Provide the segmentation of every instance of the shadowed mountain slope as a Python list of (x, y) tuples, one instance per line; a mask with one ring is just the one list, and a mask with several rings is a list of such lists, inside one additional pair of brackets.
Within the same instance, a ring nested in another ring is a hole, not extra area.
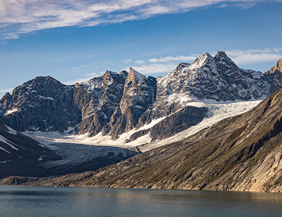
[(47, 172), (39, 165), (42, 163), (51, 160), (57, 160), (61, 159), (55, 152), (43, 146), (37, 142), (26, 136), (22, 134), (17, 132), (11, 128), (7, 126), (0, 121), (0, 178), (1, 178), (13, 175), (30, 176), (38, 176), (43, 175)]

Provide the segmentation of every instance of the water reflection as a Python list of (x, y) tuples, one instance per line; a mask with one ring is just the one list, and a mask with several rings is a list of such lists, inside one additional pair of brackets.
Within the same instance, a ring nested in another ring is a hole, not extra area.
[(225, 192), (193, 191), (165, 190), (122, 189), (77, 188), (30, 187), (10, 186), (0, 186), (0, 216), (73, 216), (189, 216), (194, 217), (205, 216), (281, 216), (282, 212), (282, 195), (274, 193)]

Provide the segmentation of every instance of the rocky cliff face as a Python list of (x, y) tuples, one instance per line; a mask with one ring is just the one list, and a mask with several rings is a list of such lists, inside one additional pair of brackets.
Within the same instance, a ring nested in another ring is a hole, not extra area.
[[(77, 127), (77, 131), (79, 134), (90, 133), (92, 136), (97, 134), (103, 130), (111, 121), (111, 117), (114, 116), (116, 110), (119, 106), (121, 99), (123, 95), (124, 83), (128, 73), (125, 71), (118, 73), (108, 71), (101, 77), (95, 78), (85, 83), (77, 84), (77, 87), (81, 85), (83, 90), (90, 94), (91, 101), (88, 106), (89, 106), (83, 116), (81, 123)], [(79, 105), (84, 106), (89, 103), (81, 102), (80, 101)]]
[(129, 73), (125, 82), (122, 98), (121, 99), (119, 108), (116, 108), (116, 112), (114, 117), (110, 123), (110, 127), (109, 133), (114, 139), (118, 137), (119, 134), (126, 132), (136, 127), (139, 121), (144, 123), (149, 117), (140, 118), (144, 113), (150, 115), (155, 98), (156, 86), (155, 88), (156, 80), (151, 77), (147, 78), (143, 75), (131, 68), (130, 67)]
[(73, 127), (81, 121), (81, 113), (79, 109), (75, 104), (73, 99), (74, 87), (61, 84), (60, 82), (48, 76), (49, 77), (39, 77), (27, 82), (13, 90), (13, 95), (7, 94), (0, 100), (3, 109), (2, 120), (8, 125), (19, 131), (31, 130), (50, 131), (58, 131), (62, 132), (70, 127)]
[[(6, 94), (0, 101), (0, 117), (4, 123), (19, 131), (33, 130), (66, 132), (73, 129), (79, 134), (89, 133), (90, 137), (98, 134), (109, 135), (114, 139), (118, 138), (120, 134), (127, 132), (135, 128), (140, 128), (155, 119), (174, 115), (187, 106), (188, 101), (211, 99), (217, 101), (227, 101), (257, 99), (263, 98), (282, 87), (281, 59), (266, 75), (256, 71), (240, 69), (224, 52), (220, 51), (213, 58), (208, 52), (196, 59), (192, 64), (184, 63), (179, 64), (175, 70), (164, 77), (160, 78), (147, 77), (130, 68), (129, 72), (123, 71), (118, 73), (107, 71), (103, 76), (94, 78), (86, 82), (69, 85), (65, 85), (50, 77), (37, 77), (14, 89), (13, 94)], [(162, 134), (166, 134), (165, 131), (161, 132), (157, 129), (149, 130), (151, 138), (158, 138)], [(203, 120), (202, 113), (196, 112), (201, 118), (196, 118), (188, 123), (198, 124), (195, 122)], [(164, 129), (170, 129), (169, 123), (162, 121)], [(184, 120), (187, 114), (185, 112), (180, 116)], [(181, 125), (179, 129), (186, 128)], [(138, 138), (136, 134), (133, 138)]]
[[(84, 186), (91, 187), (148, 188), (169, 189), (217, 190), (250, 191), (282, 192), (282, 150), (281, 146), (282, 132), (282, 89), (266, 99), (256, 107), (250, 111), (241, 115), (226, 119), (180, 142), (172, 144), (149, 151), (114, 165), (112, 165), (94, 172), (54, 178), (50, 179), (28, 180), (25, 184), (38, 185)], [(10, 180), (4, 180), (3, 183), (9, 183)]]
[(270, 91), (272, 93), (277, 91), (281, 88), (282, 82), (282, 59), (280, 59), (273, 68), (265, 73), (267, 78), (269, 82), (270, 84), (271, 82)]

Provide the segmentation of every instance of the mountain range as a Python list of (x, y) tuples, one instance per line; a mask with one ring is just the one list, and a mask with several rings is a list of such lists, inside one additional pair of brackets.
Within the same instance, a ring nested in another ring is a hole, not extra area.
[[(171, 115), (180, 112), (179, 116), (185, 117), (180, 114), (184, 112), (186, 117), (193, 113), (192, 117), (184, 119), (187, 124), (181, 130), (200, 122), (205, 116), (207, 110), (194, 108), (192, 112), (180, 111), (185, 108), (188, 102), (207, 99), (218, 101), (227, 101), (261, 99), (282, 88), (280, 67), (276, 67), (264, 74), (256, 71), (240, 69), (222, 50), (213, 57), (208, 53), (197, 58), (192, 64), (180, 63), (175, 70), (164, 77), (155, 78), (145, 76), (131, 68), (129, 72), (123, 71), (118, 73), (107, 71), (103, 76), (93, 78), (87, 82), (65, 85), (51, 77), (37, 77), (15, 88), (11, 96), (8, 92), (0, 101), (0, 117), (3, 122), (17, 131), (34, 131), (51, 132), (58, 131), (62, 133), (74, 130), (78, 135), (88, 133), (92, 137), (101, 132), (104, 135), (109, 135), (113, 140), (118, 139), (121, 134), (148, 124), (153, 120)], [(153, 129), (150, 134), (152, 139), (162, 139), (166, 133), (159, 134), (163, 129)], [(159, 124), (166, 128), (168, 120)], [(172, 127), (168, 127), (170, 132)]]
[(210, 190), (241, 191), (251, 191), (282, 192), (282, 149), (281, 145), (282, 135), (282, 90), (280, 90), (268, 97), (257, 106), (248, 112), (243, 114), (225, 119), (210, 127), (198, 132), (198, 133), (181, 141), (151, 150), (116, 164), (111, 165), (93, 172), (88, 172), (80, 174), (70, 174), (63, 176), (48, 178), (27, 178), (13, 177), (2, 180), (0, 183), (5, 184), (9, 184), (17, 180), (24, 185), (68, 186), (130, 188), (175, 189)]
[[(59, 183), (53, 179), (59, 185), (115, 187), (169, 188), (186, 189), (227, 190), (250, 190), (279, 191), (280, 187), (273, 189), (270, 185), (278, 187), (279, 179), (263, 179), (268, 187), (257, 184), (257, 187), (246, 187), (246, 177), (252, 180), (246, 171), (255, 171), (264, 160), (258, 156), (273, 158), (274, 141), (279, 141), (280, 126), (278, 100), (281, 95), (279, 91), (282, 87), (282, 59), (266, 73), (239, 68), (223, 51), (218, 51), (214, 57), (206, 53), (196, 59), (192, 64), (180, 63), (175, 70), (162, 77), (146, 77), (132, 68), (128, 71), (115, 72), (107, 71), (103, 76), (94, 78), (86, 82), (66, 85), (49, 76), (45, 77), (37, 77), (15, 88), (12, 95), (8, 93), (0, 100), (0, 118), (4, 131), (0, 132), (2, 140), (0, 153), (5, 154), (4, 162), (10, 161), (7, 145), (7, 141), (13, 141), (6, 136), (12, 131), (16, 135), (32, 135), (37, 133), (86, 136), (96, 145), (95, 150), (78, 144), (44, 143), (43, 146), (31, 139), (24, 144), (37, 144), (37, 148), (47, 148), (51, 157), (42, 162), (37, 161), (43, 156), (40, 149), (32, 160), (43, 171), (33, 176), (56, 175), (106, 168), (88, 174), (86, 179), (83, 174), (78, 176), (86, 180), (79, 183), (74, 176), (69, 175), (71, 181)], [(212, 108), (215, 104), (231, 105), (230, 109), (235, 111), (222, 111), (216, 108), (220, 114), (215, 120), (222, 120), (218, 124), (211, 126), (214, 122), (206, 123), (209, 118), (218, 115)], [(179, 137), (173, 143), (156, 149), (153, 143), (174, 137)], [(229, 116), (239, 114), (253, 107), (252, 101), (265, 99), (269, 95), (271, 95), (253, 110), (233, 118)], [(99, 146), (98, 140), (121, 145)], [(237, 108), (240, 101), (249, 103), (245, 109)], [(7, 175), (31, 176), (31, 173), (21, 174), (12, 173)], [(248, 166), (255, 160), (257, 167)], [(177, 135), (184, 133), (186, 139)], [(212, 107), (204, 102), (213, 102)], [(17, 178), (17, 183), (26, 182)], [(264, 155), (260, 154), (262, 150), (266, 151)], [(4, 183), (13, 183), (10, 179)], [(78, 156), (79, 149), (83, 154)], [(245, 170), (245, 178), (241, 178)], [(193, 126), (199, 130), (193, 131)], [(41, 138), (35, 136), (36, 141)], [(235, 159), (231, 156), (240, 156)], [(270, 126), (266, 129), (262, 126)]]

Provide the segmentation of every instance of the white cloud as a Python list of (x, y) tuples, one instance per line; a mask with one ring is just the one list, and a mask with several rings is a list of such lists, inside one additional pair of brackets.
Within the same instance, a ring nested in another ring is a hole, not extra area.
[[(69, 0), (47, 0), (0, 0), (0, 31), (1, 39), (14, 39), (18, 38), (20, 34), (51, 28), (74, 26), (93, 26), (104, 23), (119, 23), (127, 21), (142, 19), (159, 14), (178, 13), (188, 11), (196, 8), (223, 3), (226, 6), (234, 6), (237, 2), (242, 7), (249, 7), (260, 1), (250, 0), (193, 0), (177, 0), (173, 1), (167, 0), (109, 0), (105, 2), (100, 0), (87, 0), (83, 1)], [(272, 0), (276, 2), (281, 0)]]
[(155, 58), (149, 59), (148, 61), (152, 63), (162, 62), (162, 63), (174, 61), (179, 61), (177, 62), (186, 61), (193, 61), (198, 57), (194, 56), (175, 56), (177, 57), (167, 56), (169, 57)]
[[(183, 56), (179, 55), (181, 56), (172, 56), (157, 58), (153, 58), (145, 60), (139, 60), (133, 62), (136, 64), (138, 65), (131, 65), (133, 68), (143, 74), (155, 74), (168, 73), (174, 70), (179, 63), (184, 62), (193, 62), (196, 58), (196, 57), (200, 55)], [(132, 63), (133, 61), (131, 60), (129, 61), (127, 60), (123, 62), (126, 64)]]
[(174, 64), (147, 64), (149, 65), (134, 66), (133, 68), (139, 72), (143, 74), (147, 74), (149, 75), (154, 74), (167, 73), (173, 71), (176, 67), (176, 65)]
[(94, 72), (86, 74), (86, 75), (90, 77), (90, 78), (100, 76)]
[(274, 48), (270, 49), (266, 48), (268, 49), (247, 50), (234, 50), (226, 51), (227, 54), (236, 64), (241, 65), (246, 65), (255, 63), (268, 62), (273, 61), (277, 61), (282, 58), (282, 48)]
[(134, 62), (137, 64), (143, 64), (147, 63), (143, 60), (138, 60)]
[(128, 64), (132, 62), (132, 60), (131, 59), (128, 59), (123, 61), (125, 63), (123, 64)]

